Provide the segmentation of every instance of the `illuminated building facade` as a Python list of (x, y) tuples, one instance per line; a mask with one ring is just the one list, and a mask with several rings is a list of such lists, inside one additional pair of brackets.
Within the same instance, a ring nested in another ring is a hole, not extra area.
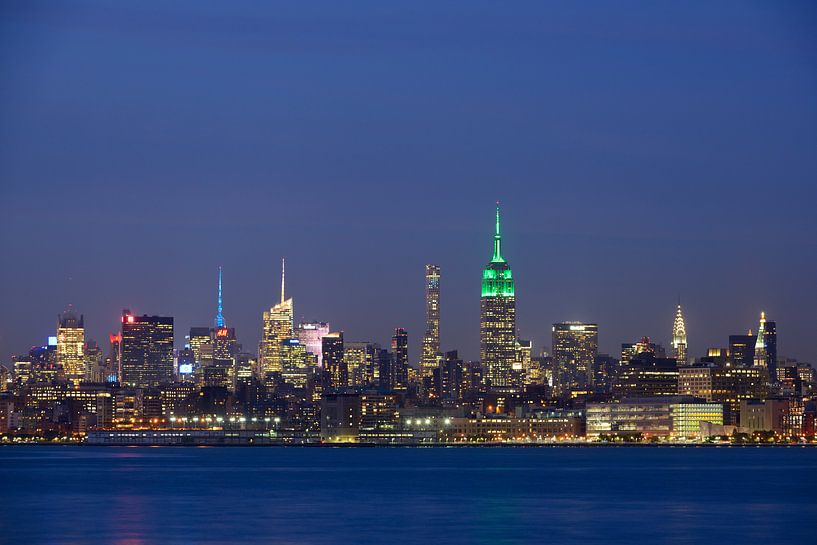
[(500, 210), (497, 205), (493, 255), (492, 259), (483, 271), (481, 289), (480, 334), (480, 358), (487, 371), (487, 378), (492, 388), (499, 389), (512, 389), (512, 371), (516, 356), (516, 324), (515, 285), (511, 269), (501, 252)]
[(530, 384), (531, 366), (532, 368), (532, 342), (529, 340), (518, 339), (516, 345), (516, 356), (512, 371), (512, 383), (515, 388), (520, 388), (527, 384)]
[(439, 305), (440, 299), (440, 266), (428, 263), (425, 267), (425, 291), (426, 313), (426, 328), (422, 343), (421, 372), (423, 378), (430, 377), (438, 364), (438, 356), (440, 352), (440, 309)]
[(555, 370), (554, 385), (557, 392), (561, 395), (566, 395), (572, 390), (587, 390), (593, 382), (593, 365), (598, 352), (598, 324), (575, 322), (553, 323), (552, 330), (552, 353)]
[(630, 361), (632, 358), (641, 353), (647, 352), (651, 353), (657, 357), (662, 358), (667, 357), (664, 349), (660, 344), (652, 343), (649, 337), (646, 336), (641, 338), (638, 342), (632, 343), (622, 343), (620, 362), (623, 365)]
[(84, 320), (82, 315), (78, 316), (70, 309), (58, 317), (56, 361), (58, 366), (62, 368), (66, 378), (73, 384), (75, 388), (79, 386), (80, 382), (85, 379), (86, 371), (84, 352), (85, 339)]
[(83, 349), (84, 355), (85, 381), (98, 383), (106, 381), (106, 368), (105, 368), (103, 351), (96, 342), (92, 340), (87, 340)]
[(299, 339), (295, 338), (283, 340), (281, 349), (282, 371), (282, 376), (283, 380), (297, 388), (305, 388), (309, 377), (309, 370), (307, 367), (306, 348)]
[(188, 339), (188, 344), (194, 355), (196, 366), (200, 368), (212, 364), (212, 349), (211, 345), (212, 341), (210, 328), (204, 327), (191, 327)]
[(719, 367), (703, 364), (697, 364), (690, 366), (678, 368), (678, 394), (689, 395), (704, 399), (709, 402), (720, 403), (724, 405), (724, 424), (737, 425), (740, 421), (741, 400), (750, 399), (764, 399), (768, 394), (766, 386), (767, 379), (765, 370), (757, 368), (729, 367)]
[(117, 333), (109, 333), (109, 354), (106, 360), (108, 375), (105, 380), (109, 382), (114, 382), (118, 381), (121, 374), (121, 340), (122, 342), (121, 332)]
[(392, 359), (390, 373), (390, 389), (403, 390), (408, 387), (408, 332), (403, 328), (395, 328), (395, 332), (392, 337), (391, 344)]
[(723, 425), (723, 404), (714, 403), (686, 402), (688, 403), (677, 403), (670, 405), (672, 420), (672, 436), (682, 438), (699, 438), (702, 436), (701, 431), (701, 423), (706, 422), (716, 425)]
[(259, 348), (259, 355), (265, 376), (274, 373), (280, 373), (282, 369), (281, 352), (282, 343), (286, 340), (294, 337), (293, 324), (293, 298), (285, 299), (285, 273), (284, 262), (282, 259), (281, 292), (280, 302), (263, 313), (263, 325), (262, 338)]
[(688, 361), (687, 338), (684, 319), (680, 302), (677, 306), (672, 333), (672, 340), (673, 354), (679, 366), (686, 365)]
[(373, 347), (372, 343), (364, 342), (344, 342), (344, 359), (348, 377), (348, 386), (361, 386), (372, 382), (371, 377), (371, 371), (373, 367)]
[(761, 312), (760, 322), (755, 344), (754, 357), (754, 366), (761, 369), (765, 369), (771, 382), (776, 381), (777, 354), (776, 331), (776, 323), (771, 321), (766, 321), (765, 312)]
[(174, 321), (172, 317), (150, 316), (135, 316), (128, 310), (124, 310), (122, 317), (122, 383), (128, 386), (140, 388), (155, 386), (172, 381), (174, 373), (173, 344)]
[(296, 330), (296, 336), (306, 348), (306, 351), (312, 353), (317, 357), (318, 367), (323, 367), (322, 346), (322, 338), (330, 332), (329, 324), (324, 322), (307, 322), (299, 324)]
[(338, 388), (348, 386), (348, 373), (344, 356), (344, 347), (343, 332), (332, 332), (323, 336), (322, 341), (323, 367), (324, 375), (327, 379), (327, 386), (331, 388)]
[(612, 387), (612, 393), (615, 398), (669, 396), (678, 394), (678, 367), (676, 361), (671, 358), (658, 358), (651, 352), (641, 352), (627, 362), (622, 364)]
[(211, 330), (212, 360), (213, 365), (220, 367), (231, 367), (233, 364), (233, 359), (240, 349), (234, 328), (230, 328), (222, 326)]

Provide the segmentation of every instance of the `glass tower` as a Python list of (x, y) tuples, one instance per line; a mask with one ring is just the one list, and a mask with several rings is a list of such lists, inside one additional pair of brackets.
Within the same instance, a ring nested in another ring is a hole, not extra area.
[(293, 326), (293, 298), (285, 299), (285, 272), (284, 263), (282, 259), (281, 292), (280, 302), (263, 313), (263, 330), (259, 350), (262, 369), (265, 376), (271, 373), (282, 371), (282, 345), (285, 341), (294, 337)]
[(585, 390), (591, 386), (593, 381), (593, 366), (598, 353), (598, 325), (593, 323), (573, 322), (562, 322), (552, 324), (552, 353), (555, 370), (554, 385), (560, 394), (566, 394), (573, 390)]
[(493, 253), (493, 257), (483, 271), (481, 289), (480, 334), (480, 357), (483, 365), (487, 370), (487, 377), (492, 388), (512, 388), (512, 370), (516, 357), (516, 324), (515, 287), (511, 269), (501, 252), (500, 211), (497, 205)]

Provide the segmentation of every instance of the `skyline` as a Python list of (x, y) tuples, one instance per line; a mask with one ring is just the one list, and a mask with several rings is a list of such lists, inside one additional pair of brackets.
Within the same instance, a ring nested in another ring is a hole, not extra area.
[[(673, 321), (668, 341), (660, 335), (640, 335), (614, 342), (611, 350), (605, 350), (603, 342), (599, 342), (599, 353), (609, 354), (616, 357), (622, 344), (626, 343), (635, 342), (645, 336), (649, 337), (654, 343), (663, 345), (668, 351), (675, 350), (675, 333), (679, 327), (685, 355), (688, 348), (686, 341), (685, 320), (682, 314), (682, 305), (680, 299), (674, 308)], [(229, 327), (237, 330), (238, 343), (242, 344), (244, 352), (255, 352), (254, 347), (260, 346), (258, 342), (253, 345), (246, 345), (241, 331), (228, 321), (223, 312), (223, 268), (220, 264), (217, 268), (217, 280), (215, 302), (212, 322), (218, 327)], [(175, 318), (174, 337), (175, 348), (184, 348), (186, 335), (190, 328), (207, 327), (202, 319), (189, 325), (180, 323), (173, 313), (159, 313), (137, 310), (132, 312), (134, 315), (161, 316), (169, 316)], [(762, 325), (766, 318), (766, 310), (760, 310), (759, 322), (743, 331), (732, 331), (723, 336), (725, 340), (720, 344), (709, 345), (698, 353), (690, 352), (687, 357), (692, 361), (699, 356), (704, 356), (707, 348), (719, 348), (728, 346), (728, 336), (734, 334), (743, 334), (748, 330), (756, 334), (762, 330)], [(298, 294), (286, 293), (285, 276), (285, 257), (282, 257), (280, 275), (280, 301), (271, 304), (272, 311), (285, 304), (290, 314)], [(493, 238), (493, 254), (489, 266), (494, 263), (507, 263), (501, 251), (502, 239), (500, 235), (500, 203), (496, 202), (495, 228)], [(440, 309), (444, 308), (445, 276), (437, 264), (428, 264), (424, 266), (427, 283), (428, 267), (436, 267), (435, 274), (439, 276), (437, 298), (443, 302), (439, 304)], [(418, 344), (420, 348), (413, 346), (416, 341), (409, 330), (409, 337), (410, 355), (409, 364), (419, 369), (422, 358), (420, 354), (414, 359), (413, 354), (422, 351), (422, 336)], [(322, 321), (330, 324), (333, 331), (345, 332), (344, 327), (336, 327), (330, 317), (323, 317), (294, 319), (294, 325), (303, 322), (311, 322)], [(598, 324), (603, 332), (604, 326), (592, 320), (572, 320), (559, 320), (549, 324), (542, 338), (550, 339), (550, 327), (558, 323), (580, 322)], [(552, 347), (547, 340), (527, 339), (533, 341), (534, 355), (538, 354), (545, 348), (551, 353)], [(369, 337), (352, 338), (345, 334), (349, 341), (369, 341), (388, 344), (384, 339)], [(456, 350), (463, 354), (467, 354), (470, 347), (442, 346), (441, 353), (451, 350)], [(57, 316), (61, 321), (63, 313), (79, 312), (75, 305), (69, 304), (64, 311)], [(85, 338), (99, 342), (99, 338), (104, 340), (104, 336), (96, 337), (90, 332)], [(782, 356), (807, 361), (795, 354), (788, 354), (784, 352)], [(264, 329), (263, 323), (266, 319), (267, 311), (263, 311), (263, 320), (259, 319), (260, 329)], [(485, 296), (485, 280), (483, 279), (482, 292)], [(115, 334), (118, 326), (107, 332)], [(293, 332), (289, 332), (283, 337), (291, 337)], [(521, 333), (514, 338), (526, 338)], [(395, 325), (390, 330), (404, 327)], [(510, 293), (512, 297), (514, 289), (512, 285)], [(94, 331), (86, 326), (86, 331)], [(479, 360), (479, 357), (467, 359)], [(428, 292), (423, 292), (424, 298)], [(23, 354), (22, 350), (16, 354)], [(259, 333), (258, 340), (262, 339)], [(80, 312), (83, 319), (85, 315)], [(427, 301), (423, 300), (424, 306)], [(127, 308), (129, 314), (131, 309)]]
[(69, 302), (85, 316), (90, 337), (102, 342), (125, 309), (175, 317), (180, 328), (213, 323), (215, 269), (224, 267), (224, 315), (248, 350), (258, 345), (261, 312), (277, 300), (278, 261), (289, 259), (288, 289), (296, 298), (295, 318), (327, 320), (351, 339), (388, 340), (395, 326), (408, 329), (411, 362), (417, 364), (424, 327), (423, 266), (441, 265), (441, 343), (475, 360), (479, 344), (479, 272), (489, 257), (490, 205), (499, 198), (505, 214), (505, 249), (516, 273), (519, 334), (542, 348), (553, 322), (576, 320), (599, 323), (601, 351), (615, 353), (617, 345), (647, 335), (669, 347), (674, 304), (683, 301), (691, 357), (755, 326), (761, 310), (780, 323), (780, 354), (816, 362), (813, 309), (817, 307), (817, 218), (810, 207), (817, 197), (817, 93), (816, 7), (806, 2), (777, 5), (658, 6), (637, 2), (627, 9), (600, 4), (551, 6), (521, 3), (512, 10), (476, 2), (466, 11), (450, 6), (321, 5), (317, 19), (296, 5), (280, 9), (244, 3), (111, 7), (82, 1), (72, 5), (5, 4), (0, 19), (5, 84), (0, 90), (0, 248), (6, 265), (0, 268), (0, 354), (4, 359), (42, 341)]

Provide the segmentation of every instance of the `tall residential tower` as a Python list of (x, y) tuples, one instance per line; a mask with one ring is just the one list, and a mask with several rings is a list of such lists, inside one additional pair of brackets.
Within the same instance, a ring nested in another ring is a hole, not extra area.
[(512, 368), (516, 358), (516, 324), (515, 287), (511, 269), (501, 252), (500, 211), (497, 205), (492, 259), (483, 271), (481, 289), (480, 338), (480, 357), (483, 365), (487, 370), (487, 377), (493, 389), (512, 388)]
[(440, 266), (432, 264), (426, 264), (425, 270), (426, 328), (422, 346), (421, 369), (422, 377), (431, 377), (438, 364), (438, 356), (440, 349), (439, 329), (440, 321), (440, 309), (439, 305), (440, 293)]

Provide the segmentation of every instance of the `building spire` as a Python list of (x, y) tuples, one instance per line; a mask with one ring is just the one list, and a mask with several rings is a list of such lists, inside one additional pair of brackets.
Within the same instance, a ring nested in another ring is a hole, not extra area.
[(679, 365), (685, 365), (688, 361), (687, 336), (683, 314), (679, 295), (679, 301), (676, 308), (676, 312), (672, 332), (672, 345), (674, 349), (674, 355)]
[(281, 298), (280, 302), (283, 304), (285, 300), (285, 259), (286, 258), (282, 257), (282, 262), (281, 285)]
[(495, 225), (494, 248), (492, 262), (504, 262), (504, 259), (501, 254), (501, 242), (500, 219), (500, 212), (499, 201), (497, 201), (496, 206), (496, 221)]
[(218, 290), (217, 309), (217, 313), (215, 322), (218, 329), (224, 327), (225, 323), (223, 315), (222, 285), (222, 268), (223, 267), (219, 266), (218, 271)]
[(756, 340), (755, 348), (754, 365), (768, 368), (768, 356), (767, 347), (765, 341), (765, 326), (766, 320), (765, 315), (765, 311), (762, 310)]

